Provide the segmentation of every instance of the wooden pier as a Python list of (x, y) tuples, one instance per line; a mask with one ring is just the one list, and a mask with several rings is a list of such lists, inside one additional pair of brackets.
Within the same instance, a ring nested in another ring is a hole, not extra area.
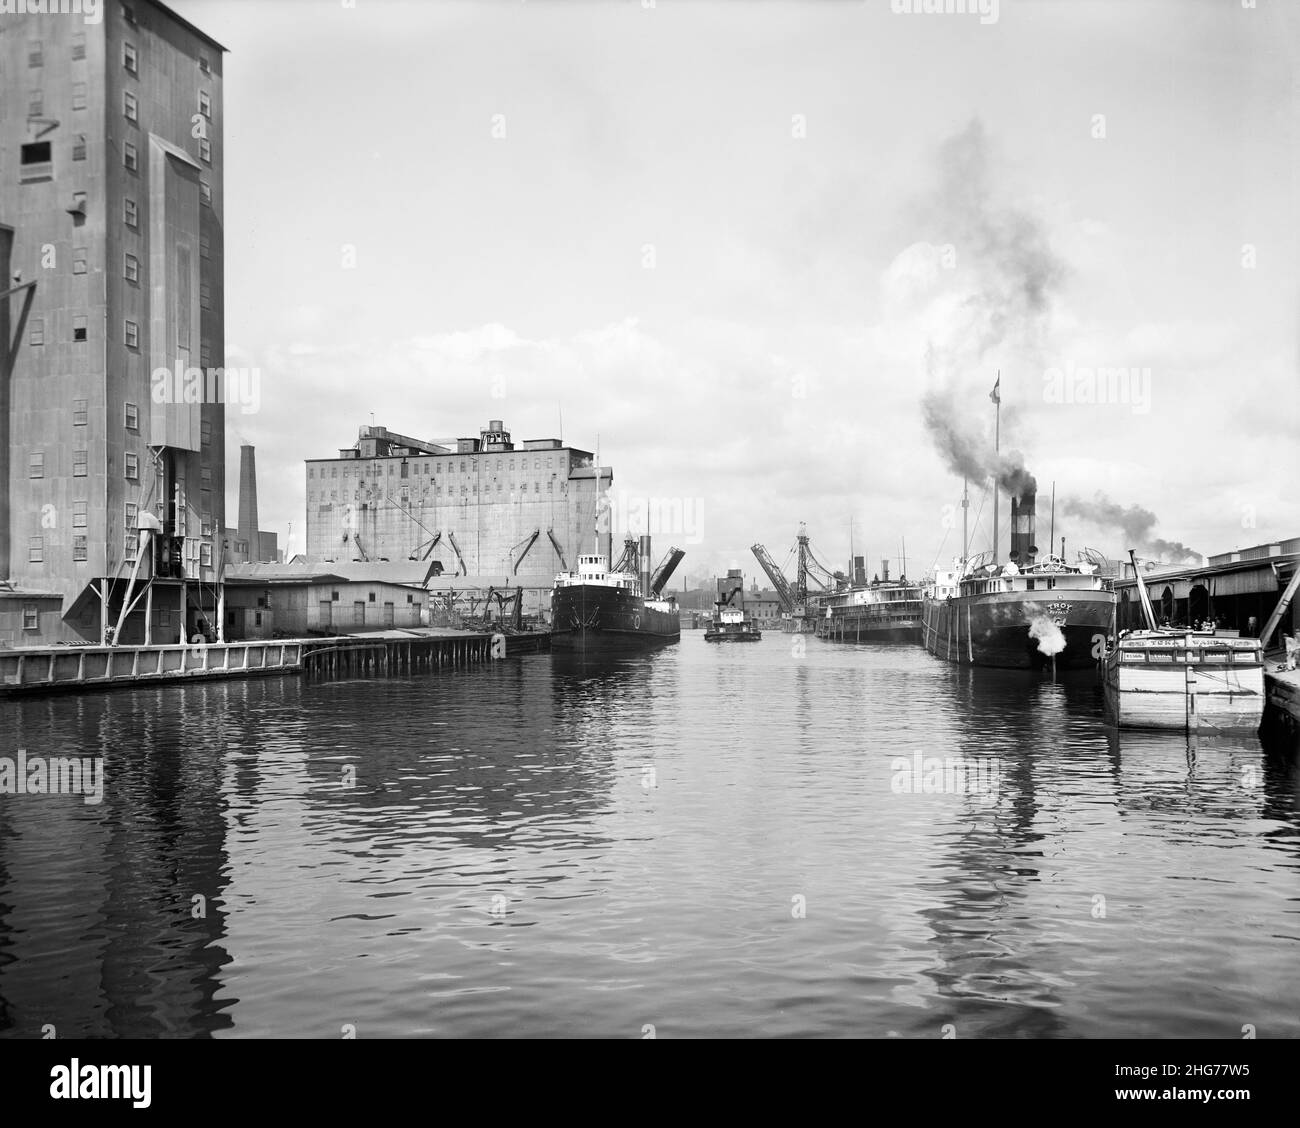
[(549, 650), (550, 634), (541, 632), (513, 635), (458, 632), (416, 633), (398, 631), (372, 635), (280, 640), (250, 640), (212, 644), (129, 646), (67, 646), (33, 649), (0, 650), (0, 695), (82, 691), (264, 675), (305, 675), (318, 678), (408, 676)]
[(129, 687), (150, 684), (289, 673), (299, 671), (303, 643), (299, 640), (261, 640), (205, 645), (97, 646), (70, 646), (41, 649), (0, 650), (0, 694), (39, 693)]

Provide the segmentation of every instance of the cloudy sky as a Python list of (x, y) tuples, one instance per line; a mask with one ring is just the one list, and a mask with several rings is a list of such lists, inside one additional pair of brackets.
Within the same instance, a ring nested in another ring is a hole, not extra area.
[[(996, 15), (895, 13), (889, 3), (447, 3), (174, 0), (176, 9), (225, 44), (227, 361), (261, 368), (261, 411), (230, 416), (230, 466), (241, 438), (257, 444), (262, 523), (302, 546), (305, 458), (329, 456), (369, 421), (432, 440), (472, 434), (497, 417), (521, 438), (563, 436), (613, 465), (615, 498), (679, 501), (698, 527), (659, 531), (658, 541), (688, 542), (688, 576), (752, 562), (748, 545), (763, 540), (781, 561), (803, 521), (827, 564), (845, 566), (852, 519), (856, 551), (895, 558), (905, 537), (911, 574), (960, 551), (960, 460), (948, 456), (955, 436), (982, 465), (993, 422), (988, 393), (1001, 370), (1004, 448), (1020, 450), (1043, 495), (1057, 483), (1056, 534), (1118, 554), (1135, 538), (1212, 553), (1300, 532), (1296, 201), (1300, 196), (1300, 10), (1271, 0), (1104, 3), (1002, 0)], [(976, 548), (985, 546), (991, 508), (982, 482), (971, 482)]]

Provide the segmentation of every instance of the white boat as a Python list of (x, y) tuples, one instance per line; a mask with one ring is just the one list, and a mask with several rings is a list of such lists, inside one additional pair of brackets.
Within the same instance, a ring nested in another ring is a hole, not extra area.
[(1234, 632), (1158, 629), (1124, 632), (1108, 651), (1105, 664), (1105, 694), (1107, 710), (1120, 727), (1159, 728), (1189, 731), (1257, 729), (1262, 721), (1265, 698), (1263, 654), (1259, 639), (1236, 637)]
[(1107, 711), (1119, 727), (1175, 729), (1185, 731), (1258, 729), (1262, 721), (1265, 701), (1263, 646), (1259, 638), (1242, 637), (1235, 631), (1158, 628), (1136, 557), (1130, 551), (1148, 629), (1122, 632), (1108, 647), (1104, 663), (1104, 687)]

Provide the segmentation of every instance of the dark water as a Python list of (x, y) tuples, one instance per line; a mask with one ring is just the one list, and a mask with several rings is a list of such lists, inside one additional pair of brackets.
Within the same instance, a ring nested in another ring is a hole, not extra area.
[[(316, 683), (289, 678), (0, 703), (0, 756), (99, 753), (106, 757), (107, 795), (98, 806), (71, 796), (0, 796), (0, 1032), (9, 1036), (59, 1035), (338, 1036), (351, 1023), (359, 1036), (566, 1035), (938, 1037), (952, 1023), (958, 1037), (1141, 1036), (1300, 1036), (1300, 784), (1294, 752), (1250, 737), (1205, 739), (1107, 732), (1094, 680), (955, 669), (910, 646), (845, 646), (772, 634), (754, 646), (712, 646), (688, 632), (679, 646), (594, 673), (554, 655), (404, 681)], [(925, 758), (979, 764), (965, 782)], [(921, 753), (916, 791), (901, 790)]]

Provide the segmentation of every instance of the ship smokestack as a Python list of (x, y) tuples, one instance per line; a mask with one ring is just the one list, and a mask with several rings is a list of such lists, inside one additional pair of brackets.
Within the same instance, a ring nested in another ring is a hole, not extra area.
[(652, 598), (650, 589), (652, 564), (651, 559), (651, 537), (643, 534), (639, 539), (638, 558), (639, 566), (640, 588), (643, 598)]
[(1020, 497), (1012, 497), (1011, 502), (1011, 526), (1010, 559), (1020, 567), (1025, 567), (1033, 563), (1038, 550), (1035, 543), (1035, 517), (1036, 501), (1034, 492), (1024, 491)]
[(863, 556), (853, 556), (853, 567), (854, 571), (853, 580), (854, 586), (862, 587), (866, 585), (865, 568), (865, 560)]
[(881, 582), (888, 582), (889, 578), (889, 562), (888, 558), (882, 558), (881, 563)]

